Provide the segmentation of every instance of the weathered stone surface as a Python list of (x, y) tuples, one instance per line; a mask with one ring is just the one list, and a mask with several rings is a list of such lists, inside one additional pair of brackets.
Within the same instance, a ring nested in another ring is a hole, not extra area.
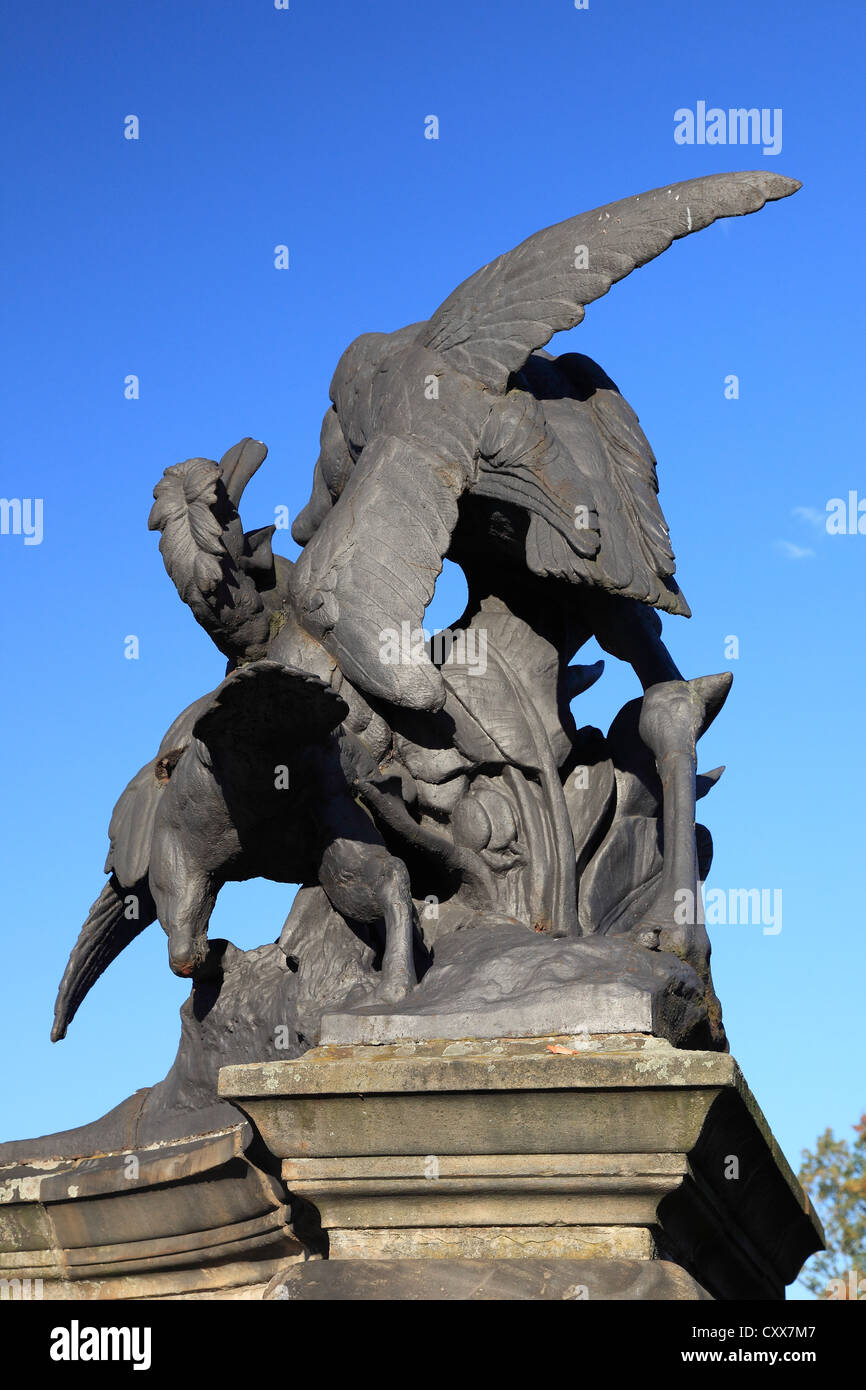
[(253, 1138), (249, 1124), (236, 1120), (233, 1127), (179, 1142), (161, 1141), (80, 1159), (38, 1157), (0, 1164), (0, 1270), (6, 1279), (39, 1280), (39, 1298), (110, 1299), (216, 1296), (240, 1297), (253, 1286), (261, 1287), (303, 1249), (289, 1228), (290, 1212), (281, 1183), (250, 1162), (246, 1152)]
[[(284, 1156), (283, 1175), (290, 1191), (316, 1211), (330, 1242), (331, 1259), (441, 1259), (507, 1256), (509, 1227), (526, 1249), (561, 1259), (590, 1252), (606, 1228), (617, 1228), (623, 1245), (610, 1256), (660, 1254), (682, 1266), (716, 1298), (781, 1298), (807, 1256), (821, 1245), (821, 1228), (778, 1148), (733, 1058), (723, 1053), (679, 1050), (657, 1038), (624, 1036), (394, 1044), (380, 1047), (321, 1047), (295, 1062), (225, 1069), (219, 1087), (249, 1114), (273, 1152)], [(737, 1155), (740, 1177), (730, 1179), (729, 1156)]]
[(746, 1088), (738, 1067), (731, 1054), (683, 1052), (653, 1037), (629, 1034), (598, 1036), (567, 1035), (521, 1039), (469, 1039), (362, 1046), (325, 1045), (306, 1052), (301, 1059), (224, 1066), (219, 1077), (219, 1094), (226, 1098), (300, 1097), (317, 1094), (387, 1094), (391, 1092), (580, 1089), (609, 1085), (636, 1089), (728, 1085)]
[[(583, 1240), (577, 1228), (591, 1227), (595, 1236), (600, 1227), (614, 1223), (623, 1228), (652, 1225), (660, 1199), (680, 1186), (689, 1168), (683, 1154), (655, 1153), (592, 1153), (533, 1153), (433, 1154), (389, 1161), (360, 1157), (338, 1160), (342, 1172), (335, 1174), (329, 1160), (286, 1160), (282, 1173), (292, 1193), (315, 1204), (323, 1225), (330, 1230), (381, 1228), (404, 1231), (432, 1226), (479, 1229), (533, 1226), (540, 1244), (546, 1235), (560, 1253), (578, 1253), (561, 1249), (565, 1228), (570, 1228), (573, 1245)], [(634, 1246), (618, 1253), (636, 1255)], [(447, 1144), (449, 1135), (443, 1133), (439, 1142)]]
[(593, 1301), (603, 1300), (630, 1301), (708, 1300), (712, 1296), (681, 1268), (667, 1261), (634, 1261), (622, 1259), (529, 1259), (416, 1259), (307, 1261), (275, 1276), (264, 1296), (270, 1300), (303, 1301), (485, 1301), (518, 1300)]
[(364, 1259), (432, 1259), (591, 1258), (645, 1260), (654, 1259), (658, 1252), (650, 1230), (642, 1227), (545, 1225), (426, 1227), (329, 1227), (329, 1260)]

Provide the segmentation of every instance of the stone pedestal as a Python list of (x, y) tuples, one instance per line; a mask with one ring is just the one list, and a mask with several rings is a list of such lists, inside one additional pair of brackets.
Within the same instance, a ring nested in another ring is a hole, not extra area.
[(288, 1298), (650, 1298), (781, 1299), (805, 1260), (821, 1243), (821, 1229), (732, 1057), (724, 1053), (680, 1050), (645, 1034), (516, 1039), (410, 1042), (378, 1046), (320, 1046), (298, 1060), (223, 1067), (219, 1092), (248, 1113), (271, 1152), (283, 1160), (283, 1178), (295, 1202), (296, 1228), (321, 1226), (321, 1259), (296, 1265), (273, 1280), (269, 1296)]

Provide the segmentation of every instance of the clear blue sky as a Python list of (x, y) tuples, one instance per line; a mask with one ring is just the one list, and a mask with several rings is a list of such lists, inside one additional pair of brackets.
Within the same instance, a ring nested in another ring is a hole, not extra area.
[[(845, 1135), (866, 1104), (862, 1083), (865, 536), (827, 536), (821, 520), (828, 499), (866, 488), (862, 441), (862, 11), (855, 5), (739, 0), (723, 5), (554, 0), (413, 5), (401, 0), (293, 0), (287, 13), (266, 0), (65, 4), (8, 6), (3, 60), (6, 323), (2, 496), (45, 499), (43, 544), (1, 535), (3, 658), (3, 1093), (0, 1138), (22, 1137), (87, 1121), (166, 1071), (174, 1055), (185, 986), (168, 972), (164, 935), (154, 926), (108, 971), (59, 1046), (48, 1041), (55, 986), (89, 905), (100, 889), (111, 805), (180, 709), (220, 680), (222, 661), (175, 596), (146, 523), (153, 486), (167, 465), (195, 454), (217, 457), (243, 434), (263, 438), (272, 452), (243, 502), (247, 525), (267, 524), (279, 503), (295, 512), (306, 499), (330, 377), (340, 352), (357, 333), (421, 320), (472, 270), (540, 227), (601, 203), (681, 179), (726, 169), (768, 167), (804, 181), (796, 198), (691, 238), (611, 291), (562, 345), (596, 357), (632, 402), (659, 457), (662, 498), (694, 620), (666, 620), (666, 639), (687, 675), (734, 669), (733, 695), (707, 739), (702, 764), (729, 768), (703, 809), (717, 841), (712, 886), (783, 889), (783, 931), (718, 926), (713, 961), (733, 1049), (791, 1161), (828, 1124)], [(698, 103), (783, 110), (783, 151), (674, 143), (674, 110)], [(291, 896), (283, 886), (250, 883), (224, 891), (213, 929), (248, 947), (276, 937)], [(575, 713), (603, 727), (638, 687), (630, 671), (610, 671)], [(430, 616), (443, 626), (460, 611), (460, 580), (446, 574)], [(274, 246), (290, 246), (290, 270), (273, 268)], [(127, 374), (140, 377), (140, 400), (123, 399)], [(128, 114), (140, 117), (140, 140), (122, 138)], [(140, 659), (124, 659), (124, 637), (139, 636)], [(724, 399), (726, 375), (739, 376), (740, 399)], [(428, 114), (440, 118), (439, 141), (423, 138)], [(725, 659), (725, 637), (739, 637), (739, 659)]]

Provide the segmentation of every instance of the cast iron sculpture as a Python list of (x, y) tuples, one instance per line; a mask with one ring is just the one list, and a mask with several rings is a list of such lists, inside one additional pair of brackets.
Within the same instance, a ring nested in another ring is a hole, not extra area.
[[(301, 885), (278, 944), (244, 964), (246, 1017), (255, 1032), (257, 968), (268, 973), (269, 1018), (293, 1016), (299, 1053), (319, 1037), (323, 1018), (381, 1020), (427, 1037), (455, 1009), (466, 1036), (509, 1008), (516, 1033), (533, 1029), (526, 1000), (565, 989), (571, 1031), (604, 1031), (597, 1017), (580, 1017), (568, 984), (643, 986), (662, 999), (659, 1029), (681, 1046), (726, 1048), (699, 903), (713, 848), (694, 808), (722, 771), (697, 776), (695, 745), (727, 697), (729, 673), (685, 681), (661, 639), (659, 611), (688, 616), (657, 491), (655, 458), (634, 413), (601, 368), (579, 353), (553, 358), (542, 348), (555, 333), (580, 323), (586, 305), (683, 236), (797, 191), (795, 180), (760, 172), (716, 175), (667, 187), (587, 213), (540, 232), (471, 276), (424, 324), (356, 339), (336, 367), (310, 499), (292, 529), (302, 551), (294, 564), (271, 550), (272, 526), (246, 532), (237, 513), (245, 486), (266, 455), (265, 446), (246, 438), (218, 462), (197, 458), (170, 468), (157, 486), (150, 520), (172, 582), (229, 663), (224, 683), (184, 712), (120, 798), (110, 828), (109, 880), (83, 927), (60, 987), (52, 1037), (60, 1038), (90, 987), (118, 952), (157, 917), (168, 935), (171, 967), (194, 980), (195, 1017), (219, 1018), (220, 992), (242, 952), (207, 940), (208, 919), (222, 882), (259, 875)], [(569, 664), (589, 637), (633, 667), (645, 693), (618, 713), (607, 734), (574, 723), (569, 704), (603, 669)], [(466, 611), (444, 636), (426, 641), (422, 621), (445, 556), (462, 566), (470, 592)], [(218, 1060), (248, 1059), (264, 1034), (244, 1043), (240, 1031)]]

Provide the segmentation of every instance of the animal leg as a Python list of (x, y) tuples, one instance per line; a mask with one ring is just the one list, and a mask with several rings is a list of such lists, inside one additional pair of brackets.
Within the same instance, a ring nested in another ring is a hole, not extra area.
[(700, 910), (695, 837), (696, 763), (696, 740), (704, 732), (723, 703), (731, 684), (730, 672), (715, 676), (659, 683), (644, 695), (639, 725), (641, 739), (654, 754), (662, 789), (664, 864), (658, 894), (634, 933), (642, 943), (673, 952), (694, 966), (703, 979), (707, 979), (710, 945)]
[(394, 858), (381, 843), (336, 837), (329, 843), (322, 856), (319, 869), (320, 882), (335, 910), (348, 919), (366, 923), (384, 922), (385, 946), (378, 994), (385, 1002), (395, 1002), (403, 997), (416, 982), (413, 954), (414, 912), (408, 872), (401, 860)]
[(604, 651), (631, 665), (645, 690), (658, 683), (682, 680), (682, 676), (675, 664), (661, 636), (661, 621), (654, 609), (638, 601), (607, 593), (601, 590), (590, 590), (583, 597), (595, 637)]

